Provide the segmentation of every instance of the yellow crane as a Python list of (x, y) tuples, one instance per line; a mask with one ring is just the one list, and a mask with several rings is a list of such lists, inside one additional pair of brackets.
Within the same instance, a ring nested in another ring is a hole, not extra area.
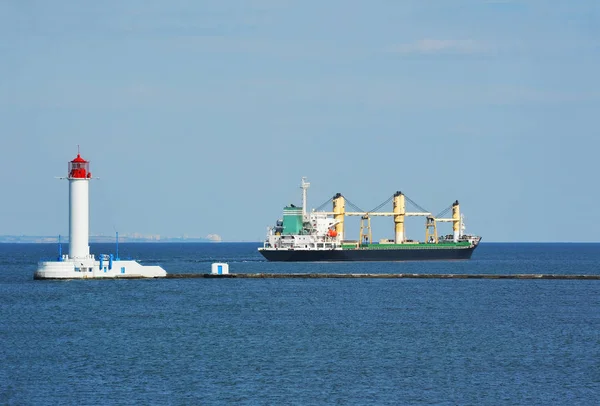
[[(437, 228), (437, 222), (453, 222), (453, 238), (456, 242), (460, 236), (460, 210), (458, 201), (455, 201), (452, 206), (452, 218), (440, 218), (425, 210), (409, 199), (410, 202), (423, 211), (415, 212), (406, 212), (406, 197), (403, 193), (398, 191), (392, 197), (372, 211), (367, 212), (363, 211), (346, 211), (346, 204), (347, 200), (342, 194), (338, 193), (332, 199), (333, 207), (333, 211), (325, 213), (334, 216), (335, 223), (335, 230), (342, 240), (344, 240), (344, 222), (345, 216), (361, 216), (360, 236), (359, 239), (363, 244), (366, 241), (372, 242), (370, 218), (374, 216), (392, 216), (394, 219), (395, 228), (394, 243), (399, 244), (406, 242), (404, 222), (406, 217), (421, 216), (426, 217), (426, 225), (425, 242), (438, 243)], [(375, 211), (393, 199), (393, 212), (379, 212)], [(443, 213), (451, 208), (447, 208)], [(364, 222), (367, 223), (365, 227)]]

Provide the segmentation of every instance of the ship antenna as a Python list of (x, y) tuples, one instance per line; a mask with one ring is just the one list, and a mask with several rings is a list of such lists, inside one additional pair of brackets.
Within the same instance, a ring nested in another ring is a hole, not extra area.
[(303, 221), (307, 221), (307, 208), (306, 210), (307, 204), (307, 190), (310, 186), (310, 182), (306, 182), (307, 177), (302, 177), (301, 185), (302, 191), (302, 209)]

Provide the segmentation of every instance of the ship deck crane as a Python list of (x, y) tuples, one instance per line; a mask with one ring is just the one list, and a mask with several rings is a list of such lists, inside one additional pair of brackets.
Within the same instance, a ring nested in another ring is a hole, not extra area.
[[(343, 239), (344, 237), (344, 220), (345, 216), (361, 216), (360, 234), (359, 239), (362, 243), (362, 239), (372, 242), (370, 220), (371, 217), (385, 216), (390, 216), (394, 217), (395, 229), (395, 237), (394, 242), (398, 244), (405, 242), (405, 238), (404, 221), (406, 217), (416, 217), (418, 216), (426, 218), (425, 229), (425, 241), (429, 243), (438, 243), (437, 226), (437, 222), (453, 222), (453, 239), (456, 243), (460, 237), (461, 233), (461, 219), (458, 201), (455, 201), (452, 205), (436, 216), (424, 209), (406, 196), (401, 192), (396, 192), (395, 194), (377, 207), (370, 211), (363, 211), (339, 193), (334, 196), (331, 200), (333, 203), (333, 211), (324, 213), (329, 215), (333, 215), (336, 221), (335, 229), (338, 235)], [(383, 206), (391, 201), (393, 199), (393, 212), (378, 212)], [(406, 212), (406, 199), (420, 211)], [(452, 218), (440, 218), (445, 214), (452, 209)], [(354, 211), (345, 211), (346, 203), (354, 209)], [(365, 220), (367, 223), (366, 227), (364, 224)]]

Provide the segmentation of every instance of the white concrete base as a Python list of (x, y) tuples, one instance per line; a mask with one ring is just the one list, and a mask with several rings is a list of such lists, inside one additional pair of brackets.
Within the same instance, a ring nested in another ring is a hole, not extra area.
[(91, 279), (114, 278), (161, 278), (167, 275), (166, 271), (160, 266), (146, 266), (132, 260), (113, 260), (112, 262), (107, 258), (102, 260), (102, 268), (100, 265), (100, 261), (91, 256), (84, 259), (64, 258), (60, 261), (43, 261), (38, 264), (38, 269), (34, 274), (34, 279)]

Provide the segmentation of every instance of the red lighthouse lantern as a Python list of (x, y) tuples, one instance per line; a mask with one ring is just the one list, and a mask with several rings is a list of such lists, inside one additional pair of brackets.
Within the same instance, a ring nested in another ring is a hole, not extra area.
[(91, 174), (89, 171), (89, 162), (80, 157), (79, 152), (77, 156), (74, 160), (69, 162), (69, 178), (84, 179), (91, 178)]

